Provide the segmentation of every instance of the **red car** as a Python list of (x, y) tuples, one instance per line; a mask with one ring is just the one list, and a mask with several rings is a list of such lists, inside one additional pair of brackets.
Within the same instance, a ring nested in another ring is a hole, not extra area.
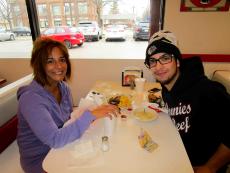
[(84, 35), (79, 31), (77, 31), (77, 29), (73, 27), (63, 26), (59, 26), (57, 27), (49, 28), (43, 31), (41, 35), (42, 37), (46, 36), (45, 37), (53, 38), (51, 39), (57, 40), (64, 43), (66, 46), (66, 47), (70, 49), (71, 48), (77, 45), (80, 46), (82, 46), (85, 41)]

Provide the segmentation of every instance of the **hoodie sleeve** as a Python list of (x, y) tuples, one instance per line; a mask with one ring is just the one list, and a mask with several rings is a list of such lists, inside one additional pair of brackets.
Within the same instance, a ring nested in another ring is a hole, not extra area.
[(84, 112), (82, 116), (74, 122), (65, 127), (59, 129), (54, 121), (51, 116), (49, 111), (48, 104), (46, 104), (46, 100), (41, 96), (37, 94), (27, 92), (29, 93), (25, 93), (20, 97), (19, 102), (20, 111), (22, 115), (37, 138), (52, 148), (58, 148), (64, 146), (64, 145), (73, 141), (81, 137), (81, 136), (95, 118), (89, 111)]
[(229, 131), (225, 129), (228, 129), (230, 120), (229, 116), (230, 114), (230, 108), (229, 110), (230, 104), (230, 96), (223, 85), (217, 82), (212, 82), (212, 85), (209, 85), (212, 87), (206, 88), (206, 94), (208, 94), (207, 99), (213, 104), (208, 108), (212, 110), (212, 112), (215, 112), (214, 122), (216, 131), (218, 132), (218, 135), (222, 143), (229, 148), (230, 148), (230, 144)]

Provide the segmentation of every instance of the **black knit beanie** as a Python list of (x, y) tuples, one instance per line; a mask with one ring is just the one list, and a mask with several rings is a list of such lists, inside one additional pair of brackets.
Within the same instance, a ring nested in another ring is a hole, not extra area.
[(181, 62), (182, 58), (180, 51), (177, 46), (177, 42), (176, 38), (173, 33), (172, 33), (169, 31), (160, 31), (156, 33), (150, 38), (148, 46), (146, 50), (146, 52), (145, 65), (149, 67), (149, 60), (151, 56), (155, 54), (164, 52), (165, 53), (169, 54), (173, 54), (175, 58)]

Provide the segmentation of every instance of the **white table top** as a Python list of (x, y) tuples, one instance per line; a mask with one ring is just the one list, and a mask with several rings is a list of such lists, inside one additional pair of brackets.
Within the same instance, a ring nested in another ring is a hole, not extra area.
[[(130, 172), (135, 173), (140, 173), (144, 171), (144, 173), (151, 173), (155, 172), (164, 173), (193, 173), (193, 170), (182, 142), (180, 136), (170, 118), (166, 113), (159, 113), (159, 117), (155, 120), (150, 122), (141, 122), (135, 119), (130, 111), (126, 120), (121, 120), (120, 117), (116, 119), (116, 126), (112, 135), (109, 139), (110, 145), (110, 150), (106, 152), (101, 151), (101, 138), (104, 134), (104, 128), (103, 119), (95, 121), (80, 139), (60, 149), (52, 149), (45, 159), (43, 165), (45, 170), (49, 172), (62, 173), (72, 173), (76, 172), (85, 173), (114, 173), (126, 173)], [(151, 153), (141, 148), (138, 141), (138, 137), (141, 128), (147, 131), (154, 141), (159, 145), (158, 148)]]

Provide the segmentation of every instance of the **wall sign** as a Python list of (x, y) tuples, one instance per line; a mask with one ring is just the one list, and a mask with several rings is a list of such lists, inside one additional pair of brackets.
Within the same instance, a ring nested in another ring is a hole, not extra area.
[(122, 72), (122, 86), (132, 86), (130, 85), (135, 83), (134, 82), (135, 78), (139, 78), (143, 77), (143, 70), (141, 68), (132, 66), (133, 67), (126, 67)]
[(191, 11), (195, 12), (212, 11), (228, 11), (229, 9), (230, 4), (230, 0), (181, 0), (181, 4), (180, 11), (186, 12)]

